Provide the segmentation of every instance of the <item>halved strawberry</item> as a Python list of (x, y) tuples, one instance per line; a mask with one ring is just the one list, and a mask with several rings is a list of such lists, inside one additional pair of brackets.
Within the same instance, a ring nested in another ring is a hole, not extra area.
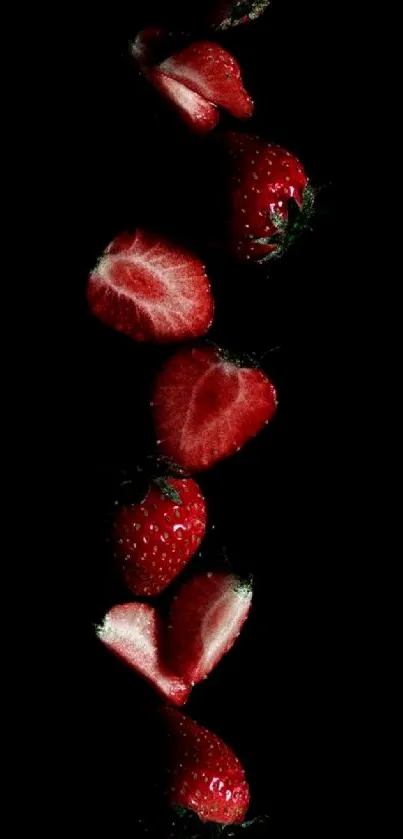
[(223, 350), (207, 346), (179, 351), (169, 359), (156, 378), (153, 389), (152, 402), (154, 424), (161, 452), (189, 471), (197, 471), (207, 469), (220, 460), (233, 454), (261, 430), (275, 414), (277, 403), (275, 388), (262, 370), (244, 366), (230, 358)]
[(232, 55), (215, 42), (201, 41), (193, 44), (168, 58), (158, 66), (159, 71), (194, 91), (216, 106), (227, 110), (234, 116), (240, 119), (250, 118), (253, 111), (253, 104), (251, 98), (244, 89), (239, 65)]
[(149, 232), (139, 230), (134, 234), (123, 234), (111, 242), (90, 275), (87, 290), (88, 303), (93, 314), (106, 324), (138, 341), (165, 342), (184, 340), (205, 334), (213, 319), (214, 305), (204, 265), (198, 258), (183, 248)]
[(146, 30), (145, 34), (139, 33), (131, 51), (139, 62), (148, 79), (179, 113), (182, 119), (197, 133), (204, 134), (212, 130), (219, 120), (218, 108), (223, 108), (239, 119), (249, 118), (253, 111), (253, 102), (243, 85), (239, 64), (229, 52), (216, 43), (207, 41), (196, 42), (153, 66), (151, 61), (152, 55), (152, 40), (161, 38), (160, 30)]
[(108, 612), (102, 623), (97, 629), (97, 636), (106, 647), (148, 681), (160, 694), (166, 700), (177, 705), (184, 705), (190, 693), (190, 686), (178, 676), (169, 672), (163, 663), (161, 654), (163, 629), (161, 619), (153, 607), (144, 603), (129, 603), (115, 606)]
[(168, 620), (169, 630), (166, 637), (166, 655), (169, 668), (188, 683), (195, 684), (205, 678), (232, 647), (248, 616), (251, 607), (252, 595), (251, 582), (242, 580), (234, 574), (222, 572), (208, 572), (196, 576), (183, 584), (172, 603)]
[(231, 749), (214, 733), (180, 712), (170, 708), (164, 708), (161, 713), (167, 727), (167, 775), (168, 779), (167, 794), (170, 806), (180, 806), (194, 811), (204, 823), (209, 821), (221, 824), (241, 823), (246, 815), (250, 801), (250, 793), (244, 770), (239, 760)]

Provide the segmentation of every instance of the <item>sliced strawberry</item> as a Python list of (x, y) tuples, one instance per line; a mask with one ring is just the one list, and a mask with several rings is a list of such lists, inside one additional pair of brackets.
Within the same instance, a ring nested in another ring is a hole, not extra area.
[(171, 806), (180, 806), (194, 811), (203, 822), (209, 821), (222, 824), (233, 824), (243, 822), (250, 803), (250, 794), (244, 771), (239, 760), (231, 749), (215, 734), (183, 714), (171, 708), (166, 708), (161, 712), (167, 725), (168, 763), (167, 769), (168, 783), (167, 795)]
[(251, 607), (252, 593), (251, 584), (232, 574), (220, 572), (209, 572), (196, 576), (182, 586), (172, 603), (169, 618), (169, 631), (167, 635), (167, 662), (171, 670), (176, 673), (188, 683), (195, 684), (207, 676), (227, 652), (231, 649), (247, 618)]
[(161, 452), (189, 471), (197, 471), (207, 469), (220, 460), (233, 454), (261, 430), (275, 414), (277, 403), (275, 387), (261, 370), (242, 366), (229, 359), (223, 351), (209, 346), (179, 351), (170, 358), (157, 376), (154, 384), (152, 405), (155, 428)]
[(253, 114), (253, 102), (243, 86), (240, 68), (238, 63), (231, 54), (217, 44), (209, 41), (201, 41), (193, 44), (168, 58), (157, 67), (161, 72), (195, 92), (213, 104), (227, 110), (234, 116), (241, 119), (248, 118)]
[(158, 614), (149, 604), (141, 603), (129, 603), (113, 607), (106, 615), (102, 624), (97, 629), (97, 636), (106, 647), (148, 681), (160, 694), (166, 700), (177, 705), (184, 705), (190, 693), (190, 686), (183, 680), (167, 670), (161, 660), (162, 634), (162, 623)]
[(176, 479), (170, 478), (165, 480), (158, 479), (151, 483), (145, 497), (141, 503), (122, 506), (118, 508), (114, 519), (113, 532), (114, 554), (122, 575), (128, 587), (136, 596), (154, 596), (164, 590), (180, 572), (197, 550), (205, 533), (207, 513), (205, 500), (196, 482), (191, 479)]
[(132, 47), (132, 54), (149, 81), (175, 109), (188, 126), (197, 133), (206, 134), (214, 128), (219, 120), (218, 107), (228, 111), (234, 116), (241, 119), (249, 118), (253, 111), (253, 102), (243, 85), (239, 64), (230, 53), (214, 42), (204, 41), (196, 42), (157, 64), (153, 60), (156, 50), (166, 36), (162, 29), (150, 28), (139, 33)]
[(212, 322), (214, 305), (205, 269), (201, 261), (186, 250), (152, 233), (139, 230), (134, 234), (124, 234), (112, 241), (90, 275), (87, 290), (88, 301), (93, 314), (106, 324), (138, 341), (167, 342), (182, 340), (205, 334)]
[(216, 107), (202, 96), (182, 84), (156, 69), (152, 69), (147, 72), (147, 77), (154, 86), (169, 102), (177, 111), (189, 128), (202, 135), (208, 133), (215, 127), (219, 120), (219, 113)]

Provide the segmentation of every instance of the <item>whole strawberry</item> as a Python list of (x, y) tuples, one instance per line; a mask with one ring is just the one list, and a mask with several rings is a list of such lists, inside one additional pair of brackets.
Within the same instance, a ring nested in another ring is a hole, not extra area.
[(179, 573), (197, 550), (205, 533), (207, 516), (205, 500), (194, 479), (158, 478), (150, 483), (147, 493), (142, 502), (125, 505), (118, 508), (113, 523), (113, 545), (115, 557), (124, 580), (129, 589), (137, 596), (154, 596), (164, 590)]
[(281, 256), (293, 241), (308, 225), (313, 212), (314, 191), (299, 160), (288, 151), (276, 145), (268, 143), (257, 137), (228, 132), (225, 139), (229, 156), (229, 209), (228, 228), (230, 248), (239, 259), (263, 262), (274, 256)]
[(134, 234), (122, 234), (111, 242), (90, 275), (87, 290), (88, 303), (93, 314), (103, 322), (137, 341), (163, 343), (198, 337), (205, 334), (213, 319), (214, 305), (204, 265), (198, 258), (183, 248), (150, 232), (139, 230)]
[(157, 376), (153, 386), (152, 403), (153, 415), (158, 444), (161, 452), (189, 471), (193, 472), (208, 469), (218, 461), (235, 453), (251, 438), (256, 435), (275, 414), (277, 403), (276, 390), (261, 369), (246, 366), (219, 348), (206, 346), (179, 351), (170, 358)]
[(230, 748), (215, 734), (176, 710), (167, 708), (162, 711), (167, 726), (168, 760), (168, 798), (171, 806), (180, 806), (194, 811), (203, 822), (210, 821), (222, 824), (239, 823), (243, 821), (249, 806), (250, 794), (244, 771), (238, 759)]
[(165, 32), (158, 28), (149, 28), (139, 33), (132, 47), (132, 53), (148, 80), (176, 111), (189, 128), (199, 134), (206, 134), (216, 126), (219, 120), (219, 108), (225, 109), (236, 118), (243, 119), (249, 118), (253, 111), (253, 102), (244, 88), (239, 65), (233, 56), (226, 50), (216, 43), (208, 41), (198, 41), (169, 56), (157, 64), (153, 64), (153, 52), (160, 48)]
[(194, 685), (206, 677), (233, 646), (250, 612), (252, 597), (252, 587), (250, 581), (242, 580), (232, 573), (218, 572), (207, 572), (197, 575), (183, 584), (174, 598), (169, 612), (166, 652), (166, 660), (170, 670), (180, 676), (186, 683)]

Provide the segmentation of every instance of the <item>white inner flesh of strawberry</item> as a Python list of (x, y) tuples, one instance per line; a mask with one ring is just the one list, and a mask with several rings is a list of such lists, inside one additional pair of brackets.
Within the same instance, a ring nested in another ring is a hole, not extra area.
[(157, 317), (159, 324), (163, 323), (175, 327), (180, 323), (186, 324), (193, 313), (195, 308), (193, 278), (200, 283), (200, 270), (191, 272), (191, 266), (188, 261), (172, 265), (172, 256), (164, 253), (158, 245), (140, 253), (126, 250), (118, 254), (107, 254), (99, 261), (96, 271), (96, 277), (107, 285), (115, 293), (129, 298), (137, 305), (144, 315), (152, 321)]
[(185, 85), (167, 75), (163, 72), (159, 72), (158, 81), (159, 86), (171, 97), (173, 101), (193, 118), (197, 118), (204, 119), (209, 112), (217, 110), (215, 105), (206, 98), (192, 90)]
[(164, 671), (161, 663), (159, 649), (161, 638), (161, 621), (154, 609), (146, 604), (128, 604), (111, 610), (106, 616), (102, 625), (97, 632), (99, 639), (110, 649), (158, 687), (161, 692), (169, 696), (176, 693), (181, 694), (187, 690), (181, 679)]
[[(221, 375), (228, 375), (237, 386), (237, 394), (233, 398), (227, 410), (230, 418), (242, 402), (248, 403), (248, 390), (243, 388), (241, 372), (234, 365), (220, 361), (209, 368), (198, 380), (193, 390), (192, 395), (188, 403), (188, 408), (183, 422), (179, 446), (180, 450), (188, 451), (189, 441), (193, 439), (193, 435), (189, 438), (189, 426), (193, 424), (194, 414), (197, 418), (197, 433), (194, 437), (197, 444), (197, 436), (212, 441), (216, 435), (220, 441), (222, 430), (228, 435), (233, 436), (230, 420), (226, 416), (224, 410), (212, 412), (210, 418), (203, 416), (203, 422), (200, 421), (200, 414), (197, 410), (197, 396), (202, 387), (206, 385), (207, 381), (210, 376), (214, 379), (219, 368)], [(225, 385), (223, 381), (223, 389)]]
[(247, 589), (240, 589), (228, 588), (227, 581), (225, 589), (206, 614), (201, 627), (201, 633), (203, 648), (203, 654), (198, 664), (194, 679), (199, 680), (209, 673), (220, 659), (231, 647), (240, 631), (249, 611), (252, 598), (252, 591)]
[[(175, 75), (174, 81), (180, 84), (179, 79), (184, 85), (188, 84), (185, 88), (193, 93), (192, 84), (200, 91), (196, 95), (204, 96), (210, 103), (214, 105), (215, 92), (211, 87), (206, 77), (188, 66), (183, 67), (174, 58), (167, 58), (159, 67), (160, 71), (172, 78), (171, 73)], [(190, 89), (188, 86), (190, 82)]]

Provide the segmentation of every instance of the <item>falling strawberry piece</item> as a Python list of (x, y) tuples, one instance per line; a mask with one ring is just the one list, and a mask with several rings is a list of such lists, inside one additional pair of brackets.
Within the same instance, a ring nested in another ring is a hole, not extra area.
[(271, 0), (218, 0), (210, 16), (210, 22), (218, 30), (223, 31), (231, 27), (235, 26), (255, 20), (265, 11)]
[(230, 748), (216, 735), (180, 712), (166, 708), (162, 713), (168, 728), (168, 798), (171, 806), (180, 806), (194, 811), (203, 822), (210, 821), (223, 824), (239, 823), (243, 821), (249, 806), (250, 794), (244, 771), (238, 759)]
[(196, 256), (150, 232), (139, 230), (134, 234), (123, 234), (111, 242), (90, 275), (87, 290), (88, 303), (93, 314), (106, 324), (136, 340), (162, 343), (183, 340), (204, 335), (212, 323), (214, 306), (209, 283), (203, 264)]
[(123, 506), (118, 510), (114, 520), (113, 533), (114, 553), (123, 577), (130, 590), (137, 596), (154, 596), (164, 590), (179, 573), (197, 550), (205, 534), (207, 514), (205, 500), (198, 486), (193, 479), (157, 479), (150, 484), (147, 494), (142, 503)]
[(160, 694), (166, 700), (177, 705), (184, 705), (190, 693), (190, 687), (181, 679), (167, 670), (161, 659), (161, 651), (162, 623), (160, 617), (149, 604), (141, 603), (129, 603), (113, 607), (106, 615), (101, 626), (97, 627), (97, 636), (106, 647), (148, 681)]
[[(295, 156), (286, 150), (255, 137), (228, 132), (226, 136), (230, 167), (229, 206), (229, 227), (230, 245), (236, 256), (243, 260), (265, 261), (274, 255), (279, 257), (308, 223), (313, 211), (314, 193), (302, 166)], [(296, 219), (292, 221), (290, 213), (293, 204), (296, 211)]]
[(132, 53), (139, 63), (147, 78), (178, 112), (187, 125), (197, 133), (204, 134), (212, 130), (219, 120), (218, 108), (222, 108), (239, 119), (249, 118), (253, 111), (253, 102), (243, 86), (240, 68), (234, 57), (218, 44), (207, 41), (196, 42), (154, 66), (151, 60), (153, 47), (160, 36), (154, 33), (162, 30), (147, 30), (138, 35), (132, 49)]
[(208, 572), (197, 576), (184, 583), (172, 603), (169, 618), (169, 632), (167, 636), (167, 661), (170, 668), (188, 683), (195, 684), (207, 676), (227, 652), (231, 649), (247, 618), (251, 607), (252, 593), (251, 584), (232, 574), (220, 572)]
[(234, 116), (241, 119), (251, 117), (253, 110), (253, 104), (250, 97), (243, 88), (240, 67), (234, 58), (218, 44), (206, 41), (195, 43), (178, 53), (165, 60), (158, 68), (161, 72), (199, 94), (218, 107), (226, 109)]
[(189, 471), (205, 470), (220, 460), (233, 454), (260, 431), (275, 414), (277, 403), (275, 387), (261, 370), (243, 366), (230, 358), (224, 351), (210, 346), (180, 351), (170, 358), (157, 376), (154, 384), (152, 401), (154, 424), (161, 453), (168, 456)]
[(219, 113), (216, 107), (201, 95), (156, 69), (151, 69), (147, 74), (147, 78), (162, 95), (166, 97), (188, 127), (199, 134), (205, 134), (210, 132), (217, 124), (219, 120)]

